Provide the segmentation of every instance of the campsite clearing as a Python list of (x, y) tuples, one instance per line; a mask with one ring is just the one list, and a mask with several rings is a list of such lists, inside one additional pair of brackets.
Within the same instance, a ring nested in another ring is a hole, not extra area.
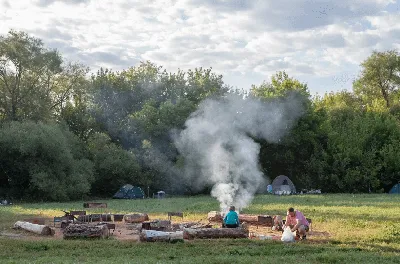
[[(301, 258), (306, 263), (335, 263), (339, 262), (356, 263), (397, 263), (400, 256), (400, 212), (399, 208), (400, 196), (384, 194), (380, 195), (345, 195), (311, 195), (279, 196), (267, 195), (257, 196), (250, 207), (242, 212), (248, 214), (277, 214), (284, 215), (287, 207), (294, 206), (313, 219), (313, 232), (309, 236), (307, 241), (285, 244), (279, 241), (261, 241), (246, 239), (197, 240), (174, 244), (121, 241), (112, 238), (105, 240), (78, 240), (66, 241), (61, 239), (42, 237), (11, 229), (15, 221), (35, 216), (52, 217), (60, 214), (60, 210), (77, 210), (82, 208), (83, 201), (67, 203), (29, 203), (0, 207), (0, 263), (27, 263), (35, 260), (35, 263), (72, 263), (76, 262), (117, 263), (126, 262), (141, 263), (170, 262), (193, 263), (236, 263), (261, 262), (267, 260), (271, 262), (286, 261), (293, 262)], [(107, 203), (109, 207), (91, 209), (91, 212), (102, 212), (120, 213), (143, 212), (149, 214), (150, 219), (168, 219), (167, 211), (183, 211), (185, 221), (206, 221), (209, 210), (218, 210), (218, 203), (213, 198), (202, 196), (162, 199), (120, 200), (97, 201)], [(178, 217), (175, 221), (182, 221)]]

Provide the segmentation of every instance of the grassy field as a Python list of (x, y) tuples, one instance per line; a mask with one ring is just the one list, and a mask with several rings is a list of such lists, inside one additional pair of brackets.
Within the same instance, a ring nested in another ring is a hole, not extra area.
[[(124, 242), (112, 239), (104, 240), (87, 240), (73, 241), (55, 240), (46, 238), (31, 240), (0, 236), (0, 263), (267, 263), (278, 263), (284, 261), (291, 263), (300, 261), (306, 263), (400, 263), (400, 195), (356, 195), (347, 194), (343, 195), (313, 195), (278, 197), (265, 195), (256, 197), (251, 206), (242, 213), (267, 214), (284, 214), (287, 207), (292, 206), (304, 212), (306, 216), (313, 219), (313, 230), (316, 235), (310, 235), (307, 241), (289, 244), (273, 241), (258, 241), (245, 239), (231, 240), (226, 239), (216, 240), (198, 240), (175, 244)], [(109, 209), (91, 210), (95, 212), (113, 212), (117, 213), (146, 212), (153, 218), (167, 218), (166, 211), (184, 211), (186, 220), (206, 220), (207, 212), (218, 209), (218, 204), (212, 197), (200, 197), (185, 197), (160, 200), (107, 200)], [(15, 232), (10, 228), (14, 222), (32, 215), (50, 217), (60, 215), (60, 210), (81, 210), (83, 201), (67, 203), (27, 203), (6, 207), (0, 207), (0, 232), (7, 233)]]

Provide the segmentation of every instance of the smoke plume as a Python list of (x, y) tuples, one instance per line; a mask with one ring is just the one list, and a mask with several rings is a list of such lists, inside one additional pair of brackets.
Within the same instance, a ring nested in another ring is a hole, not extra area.
[(191, 183), (193, 187), (202, 188), (208, 185), (213, 185), (211, 195), (219, 201), (221, 211), (226, 211), (230, 205), (234, 205), (238, 210), (247, 207), (251, 202), (257, 190), (261, 184), (265, 184), (265, 178), (259, 167), (258, 159), (261, 146), (252, 139), (261, 138), (271, 142), (278, 142), (300, 116), (302, 112), (302, 100), (294, 94), (284, 98), (267, 101), (251, 98), (246, 98), (233, 94), (229, 94), (225, 97), (220, 99), (210, 99), (203, 101), (186, 122), (185, 127), (175, 138), (175, 143), (181, 155), (185, 158), (184, 173), (186, 181)]

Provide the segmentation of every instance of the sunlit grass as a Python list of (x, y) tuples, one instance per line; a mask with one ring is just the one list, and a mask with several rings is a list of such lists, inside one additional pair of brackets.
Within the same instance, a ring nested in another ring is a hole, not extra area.
[[(207, 259), (209, 263), (256, 262), (264, 262), (265, 258), (276, 262), (283, 261), (297, 261), (299, 257), (304, 263), (335, 263), (339, 262), (354, 263), (374, 263), (378, 262), (395, 263), (400, 257), (400, 195), (361, 195), (339, 194), (332, 195), (275, 196), (267, 195), (257, 196), (249, 207), (244, 209), (243, 213), (256, 214), (285, 215), (287, 207), (296, 207), (308, 217), (313, 219), (313, 232), (328, 234), (324, 236), (310, 235), (307, 242), (285, 245), (279, 242), (240, 240), (212, 240), (188, 242), (177, 245), (153, 244), (128, 244), (114, 240), (98, 241), (80, 241), (82, 248), (77, 249), (75, 241), (46, 241), (35, 244), (31, 241), (18, 240), (0, 237), (0, 246), (6, 247), (7, 251), (0, 254), (0, 259), (10, 261), (12, 253), (17, 255), (16, 262), (29, 262), (29, 256), (34, 250), (43, 263), (52, 262), (67, 262), (67, 260), (46, 254), (48, 252), (62, 256), (72, 252), (74, 262), (132, 262), (131, 253), (136, 255), (138, 259), (137, 263), (147, 263), (177, 261), (188, 263), (200, 263), (202, 258)], [(109, 205), (106, 209), (84, 209), (91, 213), (128, 213), (139, 212), (148, 213), (151, 219), (167, 219), (167, 211), (184, 211), (184, 221), (206, 221), (208, 211), (220, 209), (216, 200), (208, 196), (184, 197), (163, 199), (125, 200), (101, 200)], [(7, 207), (0, 207), (0, 231), (9, 231), (14, 222), (29, 216), (53, 217), (62, 215), (62, 210), (83, 210), (83, 201), (66, 203), (25, 203)], [(102, 259), (102, 250), (115, 258), (108, 258)], [(109, 248), (119, 247), (116, 254)], [(282, 252), (286, 252), (285, 258)]]

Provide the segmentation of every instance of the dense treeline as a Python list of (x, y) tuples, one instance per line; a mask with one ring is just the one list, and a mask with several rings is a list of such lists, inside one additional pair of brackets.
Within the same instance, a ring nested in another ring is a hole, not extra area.
[(307, 85), (290, 77), (284, 72), (279, 72), (260, 85), (254, 85), (249, 92), (233, 90), (223, 82), (223, 77), (203, 68), (170, 73), (150, 62), (143, 62), (139, 65), (119, 72), (103, 69), (89, 76), (89, 69), (82, 64), (65, 62), (56, 50), (47, 49), (41, 41), (23, 32), (11, 31), (0, 39), (0, 197), (7, 196), (16, 199), (69, 200), (89, 196), (110, 197), (122, 184), (129, 183), (156, 190), (161, 189), (176, 193), (191, 193), (192, 189), (180, 179), (178, 171), (186, 160), (176, 150), (171, 135), (172, 131), (182, 129), (186, 120), (196, 109), (199, 103), (206, 98), (223, 96), (227, 93), (243, 93), (244, 97), (256, 97), (267, 100), (276, 97), (282, 97), (294, 92), (303, 97), (306, 111), (293, 129), (278, 144), (256, 139), (261, 145), (260, 164), (265, 174), (272, 177), (282, 174), (289, 175), (299, 188), (319, 188), (326, 192), (385, 192), (400, 179), (400, 109), (398, 88), (400, 84), (400, 57), (397, 51), (375, 52), (362, 63), (359, 78), (355, 80), (352, 92), (343, 91), (327, 94), (321, 97), (310, 97)]

